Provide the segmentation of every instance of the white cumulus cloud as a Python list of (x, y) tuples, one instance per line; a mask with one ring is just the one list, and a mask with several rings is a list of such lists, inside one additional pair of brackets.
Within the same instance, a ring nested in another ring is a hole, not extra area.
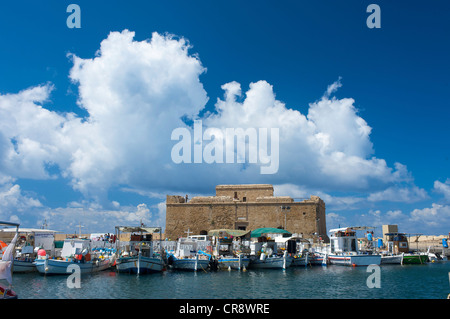
[(439, 193), (443, 195), (446, 201), (450, 202), (450, 179), (448, 179), (444, 182), (446, 183), (443, 183), (439, 181), (435, 181), (434, 184), (434, 190)]
[(394, 186), (396, 187), (390, 187), (382, 191), (373, 193), (369, 195), (368, 200), (371, 201), (381, 201), (402, 202), (416, 202), (427, 199), (429, 198), (427, 192), (423, 189), (416, 186), (408, 187), (400, 187)]
[[(166, 34), (153, 33), (150, 40), (136, 41), (134, 32), (125, 30), (121, 32), (112, 32), (102, 42), (94, 57), (82, 58), (73, 53), (69, 55), (73, 64), (68, 78), (78, 87), (78, 106), (87, 112), (85, 117), (55, 111), (46, 106), (54, 86), (50, 83), (35, 86), (15, 94), (0, 95), (0, 176), (32, 179), (67, 178), (75, 190), (99, 203), (110, 201), (110, 207), (119, 212), (132, 212), (128, 221), (132, 222), (154, 212), (159, 216), (164, 216), (164, 208), (138, 206), (137, 210), (125, 210), (116, 199), (106, 199), (108, 191), (112, 186), (140, 194), (163, 194), (167, 192), (200, 193), (212, 190), (217, 183), (272, 183), (286, 194), (292, 193), (302, 197), (309, 197), (308, 190), (320, 190), (319, 194), (342, 206), (361, 201), (361, 197), (336, 198), (327, 194), (333, 191), (357, 191), (363, 194), (375, 192), (371, 200), (387, 199), (395, 201), (394, 193), (400, 194), (402, 200), (425, 198), (424, 191), (413, 186), (403, 192), (398, 184), (412, 179), (405, 165), (396, 163), (390, 168), (384, 159), (375, 157), (373, 144), (370, 139), (372, 128), (360, 115), (353, 98), (338, 99), (332, 95), (342, 86), (341, 79), (331, 84), (320, 99), (310, 103), (306, 115), (277, 99), (274, 86), (263, 80), (251, 83), (244, 89), (235, 81), (223, 84), (224, 96), (216, 100), (215, 109), (200, 116), (207, 106), (208, 97), (200, 78), (206, 71), (198, 56), (190, 53), (191, 47), (185, 39)], [(259, 169), (262, 164), (209, 164), (205, 163), (175, 164), (171, 158), (171, 150), (175, 143), (170, 136), (175, 128), (186, 128), (193, 132), (184, 120), (202, 119), (204, 129), (249, 128), (279, 128), (279, 169), (275, 175), (261, 175)], [(19, 189), (5, 179), (2, 192), (21, 194)], [(113, 213), (100, 208), (99, 221)], [(52, 166), (58, 167), (60, 176), (49, 173)], [(434, 186), (445, 193), (446, 183)], [(75, 208), (69, 207), (58, 211), (63, 214)], [(28, 205), (33, 205), (32, 198), (28, 198)]]

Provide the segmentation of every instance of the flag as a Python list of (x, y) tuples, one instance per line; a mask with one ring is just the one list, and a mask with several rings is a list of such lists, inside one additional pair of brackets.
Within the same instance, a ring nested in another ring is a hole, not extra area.
[(0, 260), (0, 279), (4, 279), (7, 280), (10, 285), (12, 284), (12, 265), (14, 258), (14, 252), (18, 234), (16, 233), (15, 237), (13, 239), (9, 245), (6, 248), (3, 253), (2, 260)]

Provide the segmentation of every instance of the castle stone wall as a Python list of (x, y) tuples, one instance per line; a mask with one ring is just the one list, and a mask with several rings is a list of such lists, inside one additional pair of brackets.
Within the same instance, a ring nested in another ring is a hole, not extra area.
[(298, 202), (287, 196), (273, 196), (273, 185), (217, 185), (216, 190), (216, 196), (195, 197), (186, 202), (185, 197), (167, 195), (166, 206), (166, 238), (174, 240), (178, 238), (187, 236), (187, 230), (192, 234), (198, 234), (214, 229), (225, 228), (250, 230), (263, 227), (281, 227), (293, 233), (302, 234), (304, 238), (317, 238), (319, 234), (325, 240), (329, 239), (326, 234), (325, 203), (318, 196), (313, 196), (309, 199)]

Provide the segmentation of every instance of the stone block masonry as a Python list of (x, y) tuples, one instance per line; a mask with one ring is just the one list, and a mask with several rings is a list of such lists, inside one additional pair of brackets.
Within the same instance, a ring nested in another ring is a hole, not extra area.
[(247, 185), (216, 185), (216, 196), (195, 197), (188, 201), (184, 196), (167, 195), (166, 206), (166, 239), (175, 240), (180, 237), (185, 237), (188, 230), (193, 234), (201, 234), (213, 229), (225, 228), (251, 230), (263, 227), (279, 227), (287, 230), (292, 233), (300, 234), (304, 238), (317, 240), (320, 235), (328, 243), (328, 238), (326, 229), (325, 204), (319, 197), (313, 196), (309, 199), (297, 201), (288, 196), (273, 196), (273, 186), (269, 184), (251, 184)]

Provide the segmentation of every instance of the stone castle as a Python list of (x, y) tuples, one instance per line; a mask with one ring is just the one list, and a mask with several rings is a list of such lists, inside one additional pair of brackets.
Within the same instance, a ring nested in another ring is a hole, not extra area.
[(175, 240), (179, 237), (186, 237), (188, 229), (191, 234), (205, 234), (208, 230), (225, 228), (230, 229), (251, 230), (263, 227), (283, 228), (292, 233), (297, 233), (304, 238), (317, 240), (320, 236), (328, 243), (328, 238), (326, 229), (325, 202), (316, 195), (307, 200), (297, 201), (288, 196), (274, 196), (273, 186), (268, 184), (256, 184), (254, 185), (216, 185), (216, 196), (194, 197), (188, 201), (188, 197), (167, 195), (166, 206), (166, 227), (165, 234), (168, 239)]

